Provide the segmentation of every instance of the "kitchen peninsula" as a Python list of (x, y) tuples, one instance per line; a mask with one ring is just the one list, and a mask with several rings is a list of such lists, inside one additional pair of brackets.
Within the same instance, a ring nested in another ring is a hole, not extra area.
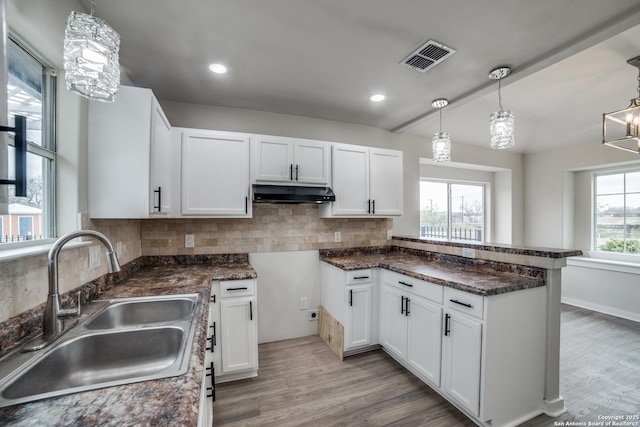
[(478, 423), (484, 425), (517, 425), (543, 412), (552, 417), (564, 412), (564, 403), (559, 394), (560, 270), (566, 263), (566, 257), (580, 255), (580, 251), (455, 243), (396, 237), (390, 247), (321, 251), (321, 284), (320, 335), (339, 356), (365, 351), (380, 345), (386, 352)]

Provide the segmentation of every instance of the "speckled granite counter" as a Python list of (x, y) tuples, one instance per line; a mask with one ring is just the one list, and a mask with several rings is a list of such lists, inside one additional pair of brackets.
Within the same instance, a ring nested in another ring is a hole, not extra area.
[(485, 296), (531, 288), (545, 285), (545, 270), (540, 268), (515, 265), (511, 264), (469, 259), (422, 251), (392, 247), (384, 247), (375, 249), (335, 250), (320, 250), (320, 260), (347, 271), (380, 267), (426, 281), (472, 293)]
[(112, 298), (195, 293), (200, 293), (202, 304), (198, 314), (199, 320), (190, 358), (188, 372), (181, 376), (106, 388), (47, 399), (0, 409), (0, 425), (21, 426), (197, 426), (206, 332), (206, 323), (211, 280), (234, 280), (257, 277), (254, 269), (246, 262), (231, 261), (205, 264), (206, 260), (197, 263), (181, 258), (166, 257), (143, 261), (145, 265), (110, 289), (100, 293), (99, 298)]

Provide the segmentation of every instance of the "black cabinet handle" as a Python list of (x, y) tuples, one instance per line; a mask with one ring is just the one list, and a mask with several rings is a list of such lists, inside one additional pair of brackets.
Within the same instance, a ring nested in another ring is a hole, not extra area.
[(375, 200), (373, 200), (372, 203), (372, 214), (375, 214)]
[(353, 290), (350, 289), (349, 292), (349, 306), (353, 306)]
[(356, 280), (369, 279), (369, 276), (357, 276), (352, 279)]
[(232, 288), (227, 288), (227, 291), (232, 291), (245, 290), (249, 289), (246, 287), (234, 287)]
[(250, 302), (249, 309), (250, 307), (250, 318), (251, 322), (253, 320), (252, 307), (252, 301), (248, 301)]
[(157, 209), (157, 212), (161, 212), (161, 188), (159, 185), (158, 189), (153, 191), (154, 193), (158, 194), (158, 205), (153, 207), (155, 209)]
[(464, 306), (469, 308), (473, 308), (474, 307), (470, 304), (459, 301), (458, 300), (450, 299), (450, 302)]
[[(217, 344), (217, 340), (216, 335), (217, 337), (216, 330), (216, 322), (213, 322), (213, 326), (212, 324), (209, 328), (211, 328), (213, 329), (213, 333), (212, 337), (213, 341), (213, 346), (216, 346)], [(214, 352), (213, 350), (212, 348), (212, 352)]]
[(444, 335), (447, 336), (450, 334), (450, 328), (449, 326), (450, 316), (449, 314), (445, 314), (445, 322)]
[(289, 169), (290, 175), (289, 173), (290, 177), (290, 181), (294, 180), (293, 179), (293, 164), (290, 164), (290, 171)]
[(407, 283), (402, 281), (398, 281), (398, 283), (408, 287), (413, 287), (413, 284)]
[(298, 181), (299, 167), (299, 165), (296, 165), (295, 170), (295, 180)]
[(404, 301), (405, 297), (403, 296), (401, 296), (401, 314), (404, 314), (405, 312), (405, 305)]
[(369, 199), (368, 202), (368, 208), (367, 213), (369, 213), (370, 215), (371, 211), (371, 199)]
[(210, 362), (210, 366), (205, 368), (205, 369), (210, 372), (206, 374), (207, 377), (211, 376), (211, 382), (212, 386), (206, 388), (207, 391), (211, 391), (211, 395), (207, 394), (206, 397), (211, 397), (213, 402), (214, 400), (215, 402), (215, 368), (213, 362)]
[(248, 214), (248, 196), (245, 196), (245, 214)]
[(409, 305), (410, 301), (409, 297), (406, 297), (405, 302), (405, 316), (407, 316), (408, 317), (410, 313), (409, 309)]
[(15, 196), (20, 197), (27, 197), (27, 142), (26, 117), (18, 115), (14, 119), (14, 127), (0, 126), (0, 131), (7, 132), (15, 132), (14, 142), (15, 180), (4, 179), (0, 179), (0, 185), (15, 185)]
[(206, 350), (208, 350), (212, 353), (214, 353), (214, 346), (213, 341), (214, 337), (212, 336), (213, 337), (209, 337), (205, 339), (211, 343), (211, 346), (206, 347)]
[(211, 302), (215, 304), (216, 302), (216, 296), (215, 294), (211, 296), (210, 301)]

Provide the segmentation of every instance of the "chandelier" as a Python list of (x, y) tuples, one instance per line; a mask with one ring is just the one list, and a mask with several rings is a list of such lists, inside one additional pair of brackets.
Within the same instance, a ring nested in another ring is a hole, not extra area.
[(638, 77), (638, 97), (631, 100), (629, 106), (624, 109), (608, 113), (603, 114), (602, 133), (602, 143), (608, 146), (635, 153), (640, 153), (640, 56), (629, 60), (626, 63), (638, 68), (639, 72)]
[(72, 11), (67, 20), (64, 42), (64, 65), (66, 86), (68, 90), (75, 92), (90, 99), (108, 102), (114, 101), (120, 86), (119, 48), (120, 44), (120, 36), (103, 20), (94, 16), (95, 6), (95, 0), (92, 0), (91, 15)]
[(510, 74), (511, 70), (507, 67), (500, 67), (491, 71), (489, 78), (498, 80), (498, 95), (500, 111), (495, 112), (490, 115), (490, 131), (491, 141), (490, 146), (494, 149), (504, 149), (514, 147), (515, 143), (514, 134), (514, 115), (512, 111), (503, 109), (501, 102), (501, 79)]
[(440, 121), (439, 132), (434, 134), (432, 139), (433, 161), (436, 162), (449, 162), (451, 159), (451, 140), (448, 132), (442, 132), (442, 108), (448, 105), (448, 100), (444, 99), (437, 99), (432, 102), (432, 106), (439, 109), (439, 115)]

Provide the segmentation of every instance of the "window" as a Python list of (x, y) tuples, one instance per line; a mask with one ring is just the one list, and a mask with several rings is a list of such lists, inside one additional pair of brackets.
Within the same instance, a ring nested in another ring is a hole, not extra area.
[(450, 240), (473, 241), (480, 242), (484, 241), (485, 219), (484, 184), (472, 184), (438, 181), (422, 180), (420, 184), (420, 236), (428, 238), (440, 238)]
[[(9, 186), (9, 212), (5, 228), (0, 239), (1, 243), (50, 238), (55, 236), (54, 218), (55, 190), (54, 185), (56, 153), (55, 148), (55, 104), (56, 72), (39, 57), (11, 36), (8, 42), (8, 81), (7, 90), (9, 126), (13, 126), (15, 115), (27, 116), (27, 197), (15, 197), (15, 187)], [(31, 224), (31, 234), (23, 234), (23, 217), (17, 215), (29, 212)], [(8, 158), (13, 159), (14, 140), (10, 136)], [(10, 159), (9, 166), (9, 176), (14, 176), (14, 164)], [(33, 229), (34, 222), (41, 225)]]
[(627, 172), (595, 175), (595, 194), (594, 249), (600, 251), (625, 253), (630, 254), (640, 254), (640, 171), (629, 171)]

